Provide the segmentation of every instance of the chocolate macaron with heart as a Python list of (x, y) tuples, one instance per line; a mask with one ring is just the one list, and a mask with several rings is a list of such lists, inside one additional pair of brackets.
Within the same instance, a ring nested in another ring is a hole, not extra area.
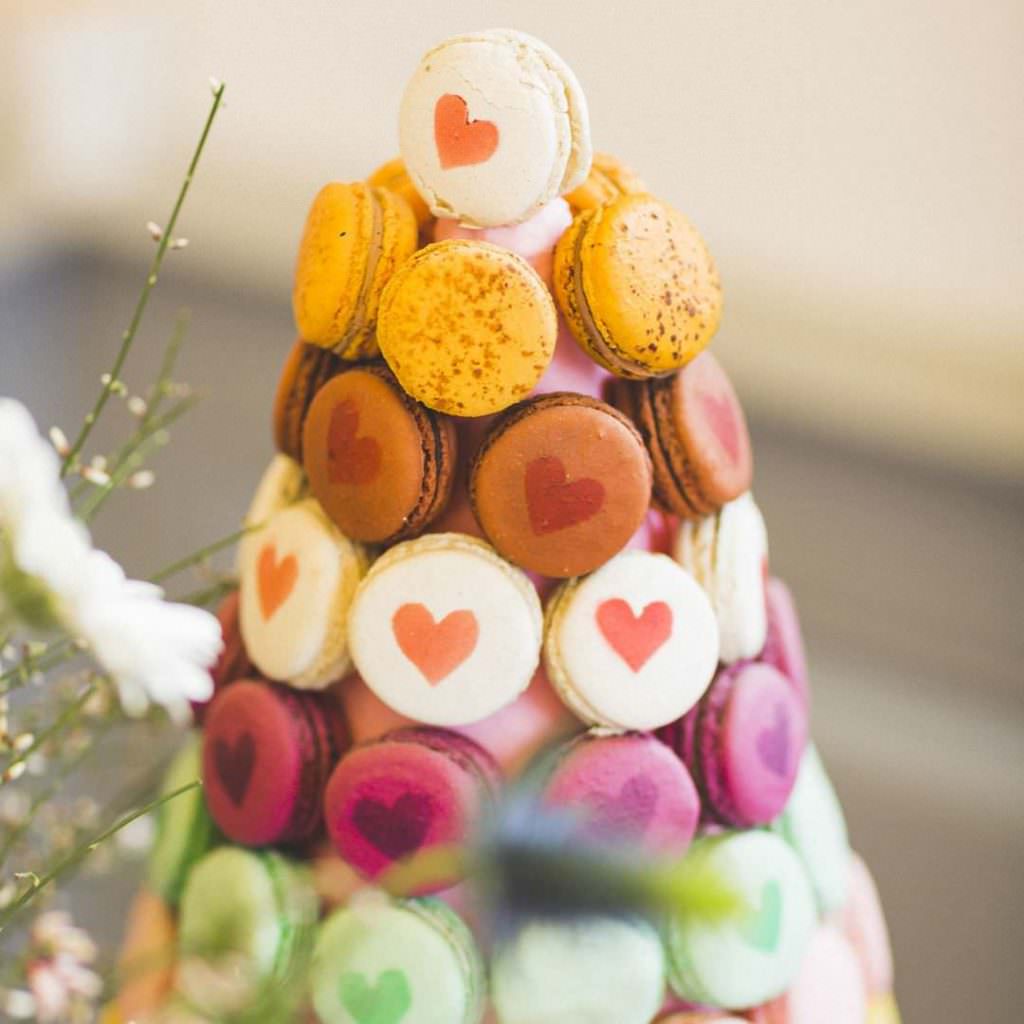
[(319, 391), (309, 410), (304, 431), (303, 460), (311, 491), (344, 535), (363, 542), (387, 544), (419, 535), (444, 508), (452, 490), (457, 436), (451, 419), (420, 404), (405, 393), (385, 365), (374, 362), (338, 374)]
[(751, 446), (743, 412), (728, 377), (710, 352), (703, 352), (673, 376), (638, 381), (614, 380), (609, 391), (612, 403), (631, 418), (643, 438), (653, 464), (655, 498), (667, 511), (685, 518), (707, 516), (749, 490), (752, 478)]
[[(352, 749), (335, 767), (324, 795), (324, 815), (329, 836), (343, 859), (368, 879), (374, 879), (399, 862), (429, 847), (462, 844), (497, 794), (499, 775), (497, 765), (483, 748), (465, 736), (446, 730), (421, 727), (398, 730), (379, 740)], [(422, 893), (446, 887), (458, 879), (440, 878), (418, 890)]]
[(480, 446), (471, 469), (470, 492), (476, 519), (497, 550), (514, 564), (545, 576), (565, 578), (591, 572), (623, 549), (644, 520), (650, 503), (652, 468), (639, 433), (622, 413), (597, 399), (565, 391), (532, 398), (512, 408), (496, 422)]
[(772, 822), (784, 809), (794, 788), (807, 739), (808, 725), (806, 708), (786, 678), (770, 665), (754, 662), (743, 662), (721, 668), (703, 698), (683, 719), (658, 731), (658, 737), (680, 756), (688, 766), (702, 796), (705, 815), (712, 822), (735, 827), (754, 827)]
[(235, 842), (250, 846), (298, 843), (313, 837), (322, 823), (322, 795), (330, 773), (348, 745), (348, 730), (339, 704), (329, 695), (299, 692), (276, 684), (246, 680), (233, 684), (210, 709), (204, 728), (202, 757), (204, 788), (208, 809), (221, 831)]

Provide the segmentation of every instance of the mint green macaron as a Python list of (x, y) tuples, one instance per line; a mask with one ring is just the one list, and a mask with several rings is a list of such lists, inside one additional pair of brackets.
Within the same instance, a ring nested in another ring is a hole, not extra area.
[[(170, 905), (177, 905), (188, 874), (194, 864), (211, 848), (219, 842), (219, 834), (207, 810), (201, 787), (179, 795), (161, 806), (157, 813), (155, 840), (148, 859), (147, 876), (150, 887)], [(167, 795), (201, 776), (201, 736), (195, 733), (190, 736), (171, 762), (162, 785), (161, 794)]]
[(190, 1007), (213, 1020), (241, 1024), (288, 1020), (303, 994), (319, 904), (307, 870), (275, 853), (223, 846), (206, 855), (191, 871), (182, 894), (179, 920), (177, 990)]
[(807, 873), (820, 913), (825, 916), (841, 909), (846, 905), (851, 854), (846, 824), (841, 805), (817, 750), (809, 743), (801, 760), (795, 785), (786, 807), (771, 828), (785, 839), (798, 855)]
[(665, 937), (671, 989), (683, 1000), (735, 1010), (747, 1009), (781, 995), (795, 979), (817, 921), (813, 895), (799, 858), (781, 838), (767, 831), (755, 830), (720, 834), (697, 839), (687, 856), (706, 859), (705, 867), (738, 893), (742, 903), (741, 912), (713, 921), (694, 913), (668, 921)]
[(378, 891), (365, 891), (329, 916), (319, 928), (310, 973), (312, 1000), (318, 1019), (325, 1024), (476, 1024), (483, 1017), (485, 997), (484, 965), (469, 929), (448, 906), (432, 899), (393, 900)]
[(655, 930), (645, 922), (611, 918), (589, 918), (572, 921), (536, 920), (525, 925), (512, 940), (499, 947), (492, 962), (492, 993), (500, 1024), (649, 1024), (664, 1001), (665, 965), (661, 943)]

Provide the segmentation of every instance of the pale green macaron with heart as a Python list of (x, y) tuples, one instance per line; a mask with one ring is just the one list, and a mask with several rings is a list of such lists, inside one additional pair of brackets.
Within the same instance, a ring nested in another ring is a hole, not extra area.
[(185, 885), (180, 908), (178, 941), (177, 996), (187, 1006), (211, 1020), (248, 1024), (288, 1020), (302, 998), (318, 913), (318, 900), (307, 870), (276, 853), (223, 846), (206, 855), (192, 870)]
[(484, 964), (469, 929), (449, 907), (433, 899), (395, 900), (373, 890), (364, 892), (328, 917), (319, 928), (310, 974), (310, 989), (317, 1018), (324, 1024), (479, 1024), (485, 1008)]
[(802, 758), (793, 791), (782, 814), (771, 827), (789, 843), (803, 863), (821, 914), (826, 915), (841, 910), (847, 902), (851, 855), (846, 824), (841, 805), (816, 748), (809, 743)]
[(671, 919), (665, 928), (669, 984), (677, 996), (690, 1002), (736, 1010), (751, 1008), (783, 993), (796, 977), (817, 921), (814, 898), (802, 865), (787, 843), (770, 832), (752, 830), (707, 836), (694, 842), (688, 857), (705, 861), (700, 869), (710, 871), (739, 896), (740, 908), (736, 913), (712, 921), (698, 913)]

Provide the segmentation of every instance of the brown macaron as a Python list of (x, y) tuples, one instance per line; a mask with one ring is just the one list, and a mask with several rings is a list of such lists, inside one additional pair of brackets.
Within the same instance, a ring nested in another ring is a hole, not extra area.
[(275, 445), (279, 451), (299, 462), (302, 458), (302, 434), (305, 417), (316, 393), (323, 384), (342, 369), (344, 362), (330, 351), (304, 342), (300, 338), (293, 346), (285, 362), (278, 384), (273, 407), (273, 429)]
[(456, 436), (452, 420), (422, 405), (406, 394), (383, 363), (371, 363), (346, 370), (333, 377), (317, 394), (306, 417), (302, 458), (311, 491), (331, 519), (347, 537), (368, 543), (388, 544), (418, 536), (444, 508), (450, 496), (456, 458)]
[(750, 489), (753, 471), (751, 446), (744, 413), (728, 377), (710, 352), (703, 352), (673, 376), (643, 381), (613, 380), (609, 396), (613, 404), (631, 418), (643, 438), (653, 465), (655, 500), (673, 514), (687, 518), (708, 516)]
[(593, 571), (621, 550), (642, 524), (650, 503), (653, 470), (641, 437), (628, 418), (608, 404), (581, 394), (560, 392), (529, 399), (511, 408), (495, 422), (477, 453), (471, 470), (470, 497), (480, 526), (499, 553), (522, 568), (549, 577), (566, 578)]

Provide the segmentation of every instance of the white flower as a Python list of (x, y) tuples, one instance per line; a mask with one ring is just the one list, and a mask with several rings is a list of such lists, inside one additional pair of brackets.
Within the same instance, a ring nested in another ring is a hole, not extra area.
[(141, 714), (152, 701), (162, 705), (176, 716), (188, 716), (188, 701), (209, 699), (213, 688), (208, 672), (222, 645), (217, 619), (199, 608), (164, 601), (162, 589), (150, 583), (128, 579), (119, 565), (105, 553), (93, 548), (86, 528), (74, 518), (59, 473), (59, 460), (51, 447), (40, 436), (28, 411), (13, 399), (0, 399), (0, 619), (7, 605), (17, 610), (19, 603), (3, 593), (5, 550), (15, 569), (45, 591), (53, 616), (67, 632), (83, 641), (116, 684), (123, 707), (130, 714)]
[(76, 1004), (94, 1002), (102, 992), (102, 979), (89, 966), (96, 960), (97, 948), (87, 933), (73, 925), (68, 914), (56, 910), (41, 914), (35, 921), (30, 936), (32, 955), (26, 970), (29, 988), (34, 998), (36, 1019), (41, 1022), (67, 1020)]

